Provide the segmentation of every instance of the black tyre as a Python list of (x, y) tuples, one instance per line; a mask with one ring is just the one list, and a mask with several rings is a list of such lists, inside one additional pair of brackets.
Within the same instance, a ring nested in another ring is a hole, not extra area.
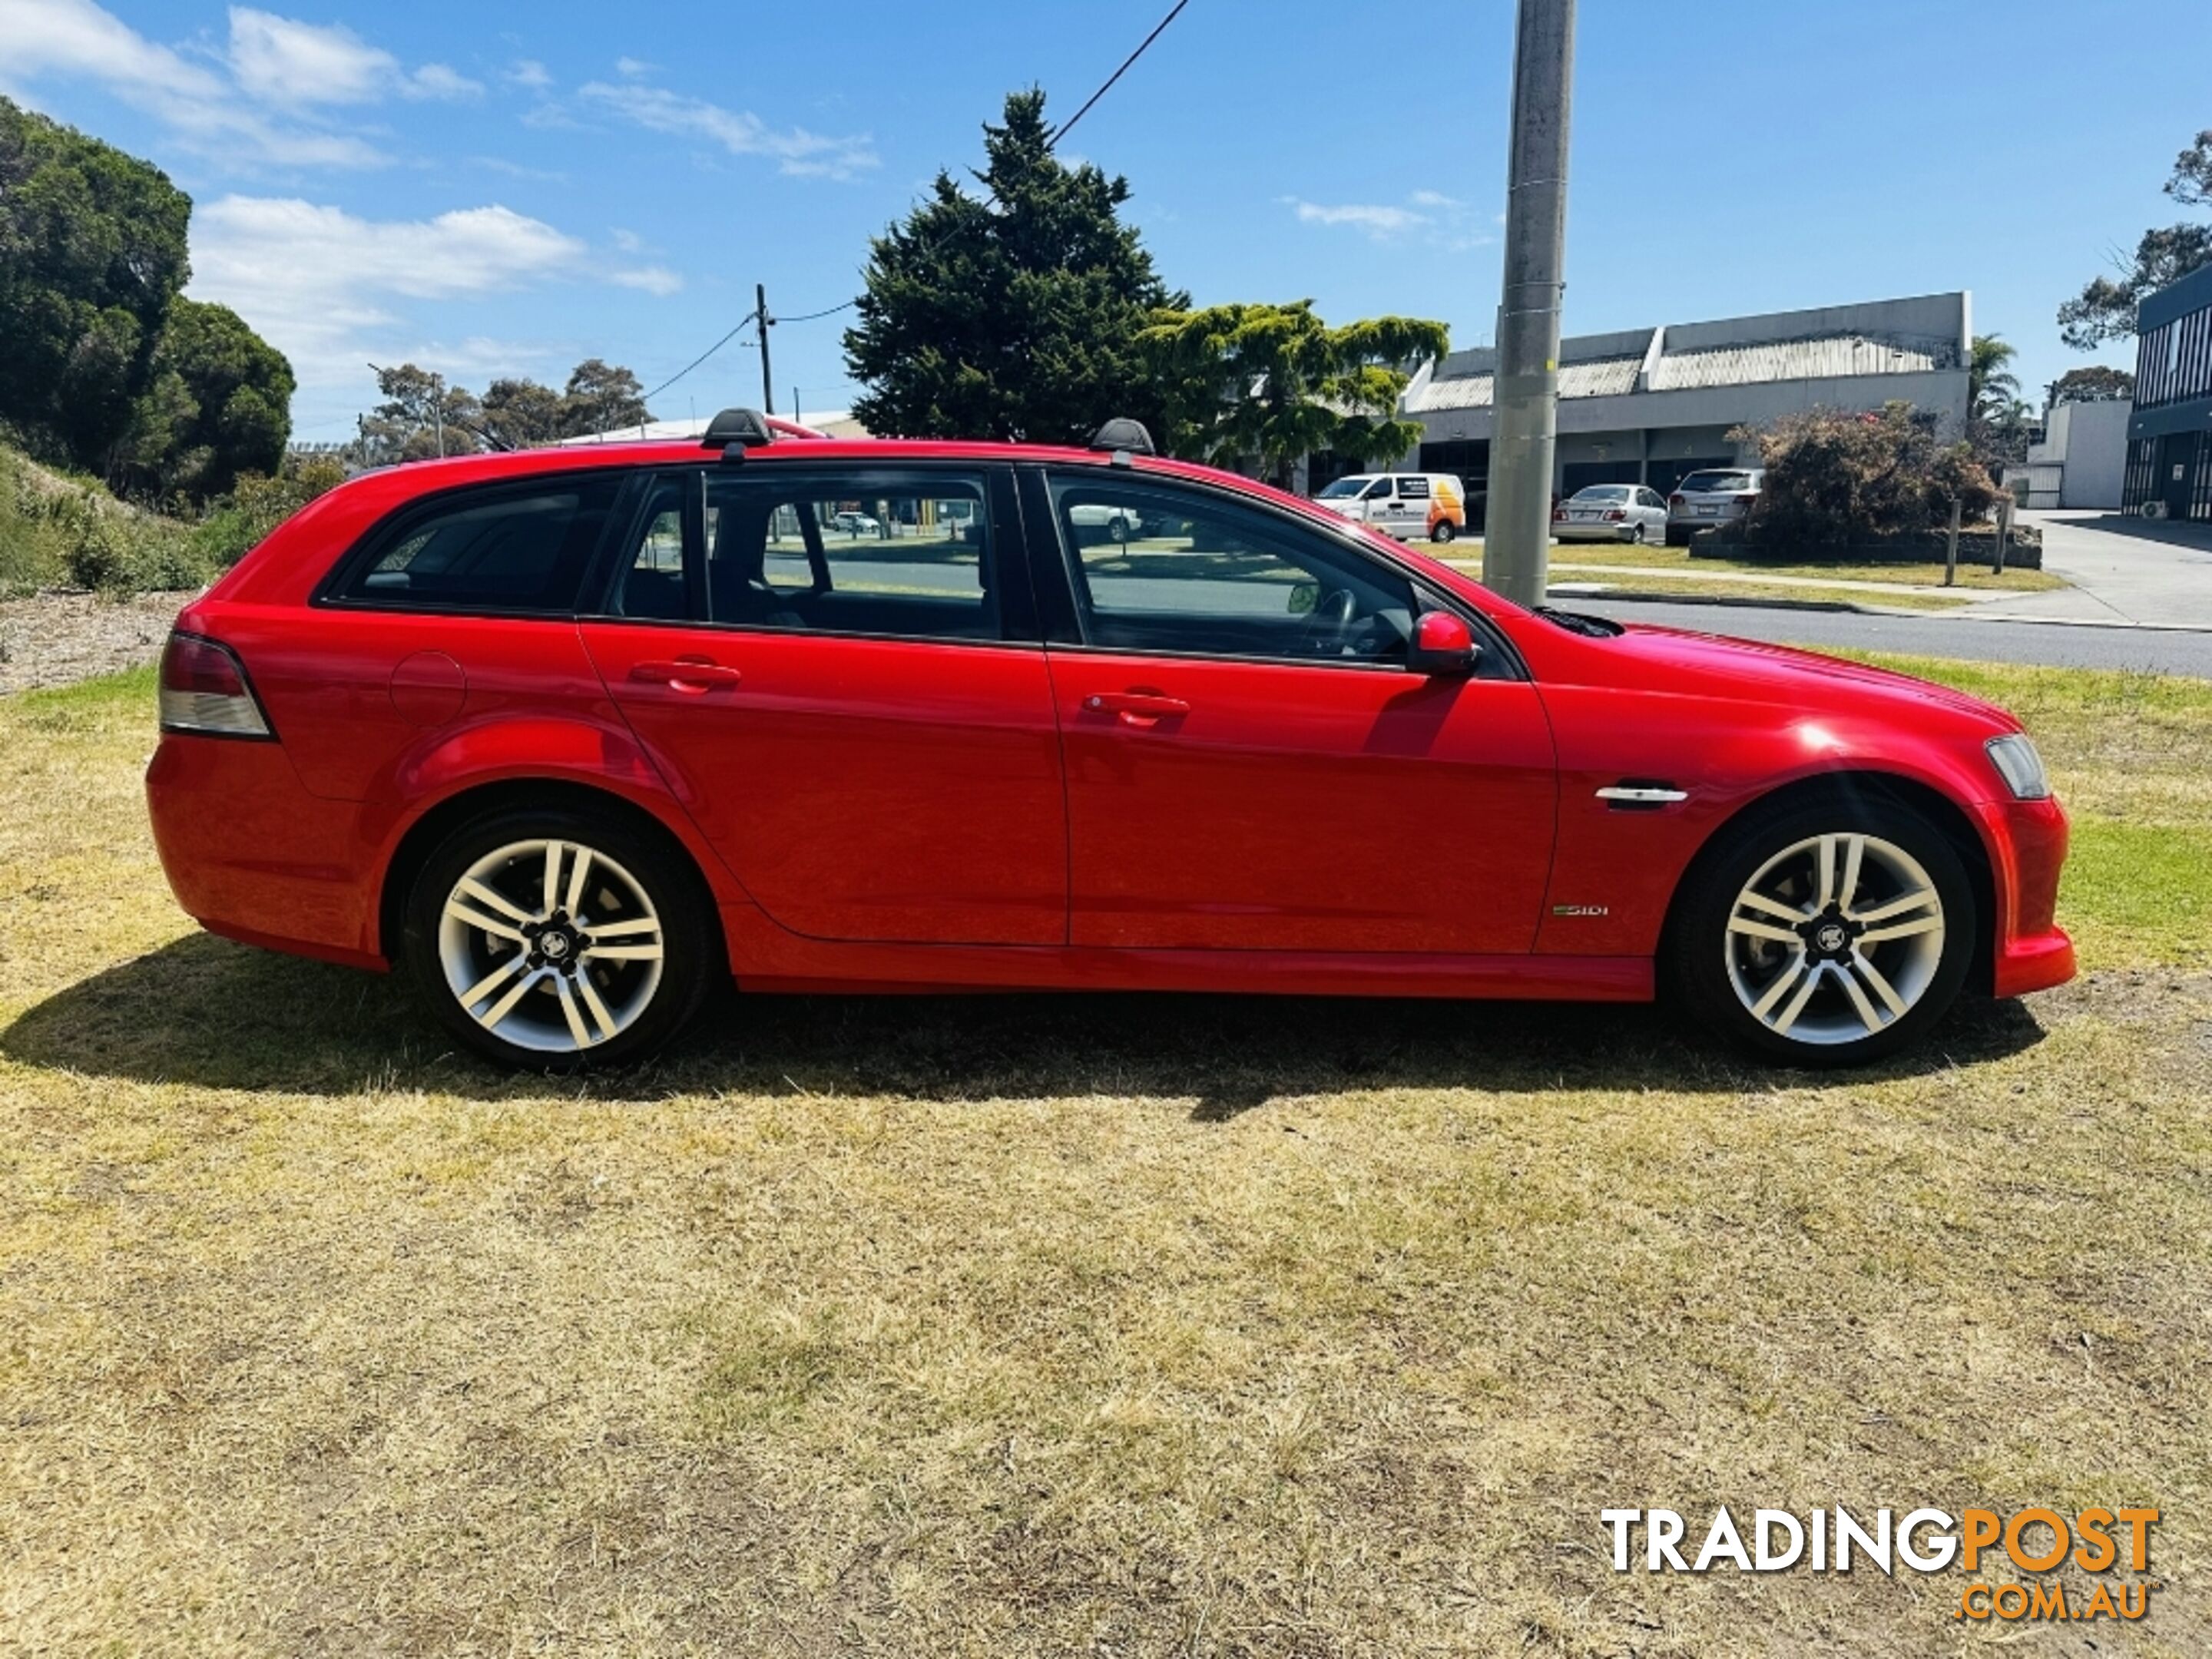
[(1449, 544), (1455, 538), (1456, 526), (1450, 520), (1439, 520), (1431, 526), (1430, 534), (1431, 541), (1436, 544)]
[(1954, 1001), (1969, 968), (1979, 926), (1973, 887), (1960, 856), (1946, 837), (1918, 814), (1891, 800), (1839, 793), (1826, 799), (1752, 813), (1724, 831), (1692, 867), (1671, 914), (1662, 965), (1669, 990), (1716, 1033), (1770, 1058), (1808, 1067), (1864, 1064), (1919, 1038)]
[(615, 812), (527, 808), (501, 811), (469, 823), (453, 833), (427, 860), (406, 901), (400, 954), (417, 988), (442, 1024), (479, 1054), (509, 1067), (567, 1072), (637, 1060), (667, 1042), (695, 1013), (718, 967), (708, 892), (687, 858)]

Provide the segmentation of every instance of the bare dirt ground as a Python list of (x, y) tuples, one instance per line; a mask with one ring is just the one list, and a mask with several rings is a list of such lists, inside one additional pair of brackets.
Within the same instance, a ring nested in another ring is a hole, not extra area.
[(68, 684), (155, 660), (175, 615), (191, 594), (158, 592), (114, 600), (84, 592), (50, 591), (28, 598), (0, 602), (0, 694)]

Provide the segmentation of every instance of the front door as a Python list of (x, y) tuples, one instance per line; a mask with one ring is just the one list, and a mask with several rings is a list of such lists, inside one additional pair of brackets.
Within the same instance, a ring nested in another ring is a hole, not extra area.
[(2192, 484), (2196, 466), (2199, 434), (2191, 432), (2167, 434), (2161, 444), (2160, 487), (2168, 518), (2183, 520), (2190, 517), (2192, 506)]
[[(757, 457), (744, 464), (673, 472), (654, 480), (622, 551), (601, 616), (585, 621), (583, 636), (609, 690), (705, 834), (768, 916), (794, 933), (826, 939), (975, 944), (1060, 944), (1066, 936), (1066, 821), (1049, 680), (1018, 556), (1010, 473), (989, 469), (823, 467)], [(1011, 593), (1000, 576), (1005, 562), (1021, 584)]]
[[(1557, 799), (1553, 744), (1534, 687), (1494, 656), (1480, 678), (1431, 679), (1403, 667), (1414, 614), (1427, 601), (1405, 576), (1316, 526), (1218, 492), (1071, 468), (1049, 479), (1056, 546), (1041, 555), (1040, 579), (1069, 582), (1082, 643), (1052, 648), (1050, 662), (1066, 762), (1072, 942), (1079, 945), (1336, 952), (1522, 953), (1532, 948), (1551, 856)], [(1144, 533), (1117, 544), (1082, 528), (1115, 506), (1128, 509)]]

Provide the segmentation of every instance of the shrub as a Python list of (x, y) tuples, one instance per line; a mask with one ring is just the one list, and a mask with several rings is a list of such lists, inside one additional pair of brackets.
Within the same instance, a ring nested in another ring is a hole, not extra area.
[(345, 469), (337, 462), (325, 457), (289, 466), (272, 478), (251, 474), (240, 477), (231, 493), (216, 504), (195, 528), (191, 536), (196, 556), (214, 574), (228, 569), (300, 507), (346, 480)]
[(1952, 500), (1957, 499), (1968, 522), (1984, 518), (1998, 497), (1998, 488), (1964, 443), (1945, 444), (1937, 440), (1932, 420), (1902, 403), (1891, 403), (1877, 414), (1817, 410), (1785, 416), (1757, 428), (1739, 428), (1730, 438), (1755, 446), (1766, 475), (1748, 535), (1754, 544), (1814, 545), (1875, 541), (1929, 530), (1946, 521)]

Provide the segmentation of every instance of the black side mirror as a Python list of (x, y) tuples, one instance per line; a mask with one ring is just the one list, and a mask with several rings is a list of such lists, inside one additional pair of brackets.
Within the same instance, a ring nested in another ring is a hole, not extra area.
[(1473, 673), (1480, 649), (1466, 621), (1450, 611), (1430, 611), (1419, 617), (1407, 654), (1407, 667), (1413, 672), (1437, 678), (1465, 677)]

